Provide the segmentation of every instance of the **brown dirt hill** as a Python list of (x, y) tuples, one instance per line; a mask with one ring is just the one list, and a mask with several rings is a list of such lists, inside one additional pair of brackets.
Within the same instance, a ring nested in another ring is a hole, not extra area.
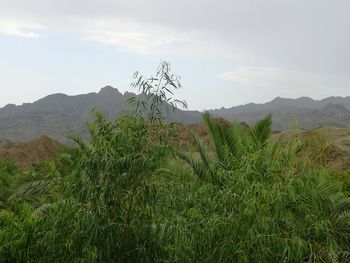
[(0, 147), (0, 156), (6, 159), (14, 161), (22, 167), (28, 167), (34, 164), (44, 160), (50, 160), (54, 159), (57, 153), (63, 146), (63, 145), (56, 141), (46, 136), (42, 136), (37, 139), (27, 143), (7, 143), (1, 146)]
[[(333, 128), (329, 127), (320, 129), (308, 130), (296, 129), (272, 134), (272, 140), (281, 140), (285, 143), (298, 136), (304, 139), (307, 144), (306, 152), (300, 153), (314, 159), (323, 166), (327, 168), (331, 168), (343, 170), (350, 170), (350, 128)], [(15, 161), (22, 167), (28, 167), (43, 160), (47, 160), (54, 159), (58, 151), (64, 147), (64, 145), (46, 136), (43, 136), (35, 140), (27, 143), (15, 143), (3, 142), (0, 146), (0, 157)], [(210, 148), (210, 142), (207, 130), (204, 124), (198, 124), (184, 125), (180, 123), (176, 123), (175, 131), (171, 138), (174, 143), (178, 143), (188, 149), (196, 150), (194, 141), (191, 132), (199, 135)], [(218, 119), (219, 122), (224, 122), (223, 125), (227, 124), (227, 120)], [(242, 127), (249, 128), (246, 124), (241, 123)]]
[[(296, 129), (279, 132), (272, 132), (272, 140), (280, 140), (286, 144), (292, 140), (292, 138), (300, 137), (304, 144), (304, 150), (300, 154), (312, 160), (317, 165), (326, 168), (337, 170), (350, 170), (350, 128), (342, 128), (329, 127), (325, 128), (322, 128), (310, 130)], [(186, 148), (196, 151), (195, 147), (195, 143), (191, 133), (199, 135), (210, 148), (210, 142), (207, 130), (204, 124), (195, 124), (185, 125), (178, 123), (176, 125), (176, 131), (172, 139), (175, 143), (179, 143)], [(226, 120), (220, 118), (216, 120), (225, 125), (228, 123)], [(246, 129), (249, 129), (249, 125), (241, 122), (241, 126)]]
[(300, 154), (310, 157), (326, 168), (342, 170), (350, 170), (350, 129), (348, 128), (325, 127), (311, 130), (303, 130), (301, 129), (289, 130), (276, 134), (271, 135), (273, 140), (280, 140), (285, 143), (288, 143), (292, 138), (301, 137), (306, 145), (305, 151)]

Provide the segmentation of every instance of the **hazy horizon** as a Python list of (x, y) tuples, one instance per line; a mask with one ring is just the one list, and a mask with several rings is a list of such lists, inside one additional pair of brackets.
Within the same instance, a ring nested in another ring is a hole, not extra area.
[(154, 0), (149, 1), (133, 0), (128, 2), (105, 0), (74, 1), (32, 0), (25, 1), (13, 0), (1, 0), (0, 19), (0, 86), (3, 93), (0, 99), (0, 108), (10, 103), (18, 105), (34, 101), (53, 93), (62, 93), (70, 95), (98, 92), (103, 86), (110, 85), (122, 92), (132, 91), (129, 86), (134, 72), (139, 71), (147, 76), (153, 74), (161, 60), (170, 61), (174, 73), (181, 75), (183, 88), (175, 96), (187, 101), (190, 109), (200, 110), (236, 106), (252, 102), (265, 103), (279, 96), (288, 98), (309, 97), (317, 100), (332, 96), (348, 96), (350, 92), (350, 18), (348, 14), (350, 2), (343, 0), (332, 1), (328, 0), (284, 1), (271, 0), (259, 1), (219, 0), (166, 1)]
[[(227, 107), (222, 106), (214, 108), (198, 109), (193, 109), (190, 104), (189, 106), (188, 104), (188, 110), (196, 110), (198, 111), (211, 110), (223, 108), (227, 108), (239, 106), (249, 104), (251, 103), (256, 104), (261, 104), (268, 103), (278, 98), (285, 99), (292, 99), (309, 98), (315, 101), (319, 101), (332, 97), (340, 97), (344, 98), (350, 96), (331, 96), (318, 99), (313, 98), (308, 96), (301, 96), (293, 98), (289, 97), (284, 97), (279, 96), (267, 101), (253, 101), (246, 103), (234, 105)], [(87, 94), (92, 93), (99, 93), (102, 88), (107, 87), (111, 87), (118, 90), (119, 92), (123, 94), (127, 92), (132, 92), (136, 94), (140, 93), (136, 91), (131, 89), (123, 91), (120, 90), (110, 85), (108, 85), (98, 89), (98, 90), (85, 93), (70, 94), (58, 92), (50, 94), (48, 94), (40, 98), (30, 101), (23, 102), (18, 104), (9, 102), (3, 105), (0, 105), (0, 108), (2, 108), (9, 104), (13, 104), (17, 106), (20, 106), (27, 103), (33, 103), (48, 96), (58, 94), (63, 94), (69, 96), (74, 96)]]

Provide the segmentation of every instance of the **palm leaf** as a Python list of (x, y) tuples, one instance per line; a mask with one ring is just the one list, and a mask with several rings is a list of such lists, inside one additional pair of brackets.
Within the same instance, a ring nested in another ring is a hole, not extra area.
[(208, 178), (208, 175), (207, 170), (202, 163), (201, 163), (196, 160), (191, 156), (187, 153), (180, 152), (179, 151), (178, 156), (188, 164), (190, 165), (190, 166), (193, 170), (195, 175), (200, 179), (204, 179)]
[(239, 138), (239, 137), (234, 126), (232, 126), (230, 127), (221, 129), (224, 139), (224, 142), (231, 156), (233, 156), (237, 157), (238, 152), (240, 151)]
[(268, 116), (261, 120), (256, 123), (251, 129), (249, 135), (254, 146), (259, 149), (263, 148), (266, 144), (270, 137), (271, 131), (272, 120), (271, 115), (268, 115)]
[(210, 137), (211, 137), (214, 148), (218, 158), (218, 160), (222, 161), (225, 160), (225, 156), (224, 141), (222, 127), (216, 122), (212, 118), (210, 114), (211, 113), (205, 112), (203, 115), (203, 120), (206, 125)]
[(192, 134), (192, 135), (194, 139), (198, 150), (202, 161), (206, 168), (209, 168), (209, 165), (211, 161), (203, 140), (198, 136), (194, 134)]
[(54, 179), (50, 179), (52, 180), (37, 180), (24, 183), (16, 187), (13, 192), (10, 198), (10, 199), (17, 198), (21, 198), (30, 201), (35, 201), (39, 199), (41, 197), (49, 192), (54, 183)]

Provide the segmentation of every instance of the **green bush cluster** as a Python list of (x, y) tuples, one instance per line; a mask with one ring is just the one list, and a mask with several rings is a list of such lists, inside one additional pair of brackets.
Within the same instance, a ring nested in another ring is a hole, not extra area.
[(308, 158), (304, 158), (299, 154), (303, 144), (298, 141), (287, 145), (270, 141), (271, 118), (267, 117), (259, 122), (248, 131), (235, 124), (222, 126), (208, 114), (202, 116), (211, 137), (211, 148), (195, 135), (197, 150), (192, 153), (168, 143), (168, 135), (171, 131), (171, 126), (160, 122), (149, 121), (137, 116), (125, 116), (114, 122), (106, 121), (101, 114), (96, 113), (95, 121), (89, 125), (92, 140), (87, 143), (76, 137), (72, 139), (80, 146), (76, 149), (67, 151), (55, 162), (45, 162), (26, 172), (21, 171), (12, 162), (0, 161), (0, 262), (350, 262), (350, 202), (348, 193), (344, 192), (341, 180), (336, 180), (324, 169), (315, 167)]

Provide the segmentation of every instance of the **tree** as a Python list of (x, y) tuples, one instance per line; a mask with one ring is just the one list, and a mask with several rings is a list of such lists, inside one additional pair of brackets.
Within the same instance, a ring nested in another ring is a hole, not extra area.
[(171, 110), (175, 110), (178, 106), (187, 109), (187, 103), (183, 100), (174, 99), (174, 91), (181, 88), (180, 80), (180, 76), (172, 73), (170, 63), (162, 61), (159, 66), (155, 76), (148, 78), (145, 77), (137, 71), (133, 75), (134, 80), (130, 86), (137, 89), (142, 94), (137, 97), (131, 97), (128, 102), (135, 106), (136, 115), (145, 116), (152, 123), (159, 122), (164, 119), (164, 111), (168, 111), (170, 106)]

